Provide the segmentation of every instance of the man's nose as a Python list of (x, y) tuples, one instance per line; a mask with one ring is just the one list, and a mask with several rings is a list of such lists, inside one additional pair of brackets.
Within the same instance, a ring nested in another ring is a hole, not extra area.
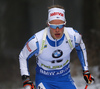
[(57, 26), (56, 31), (59, 32), (59, 28)]

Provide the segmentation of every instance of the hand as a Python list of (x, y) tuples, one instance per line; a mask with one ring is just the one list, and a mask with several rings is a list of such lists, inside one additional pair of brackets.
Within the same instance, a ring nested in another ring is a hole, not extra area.
[(83, 75), (85, 80), (88, 84), (90, 84), (94, 82), (94, 78), (93, 77), (90, 73), (89, 71), (83, 71)]
[[(30, 80), (29, 76), (25, 75), (22, 76), (23, 83), (23, 87), (26, 89), (29, 89), (28, 86), (30, 86), (30, 89), (35, 89), (34, 88), (33, 82)], [(27, 88), (26, 88), (26, 87), (27, 87)]]
[(25, 88), (26, 89), (30, 89), (27, 88), (26, 87), (29, 86), (30, 86), (31, 89), (34, 89), (34, 86), (32, 81), (28, 80), (26, 80), (25, 82), (24, 80), (23, 87), (25, 87)]

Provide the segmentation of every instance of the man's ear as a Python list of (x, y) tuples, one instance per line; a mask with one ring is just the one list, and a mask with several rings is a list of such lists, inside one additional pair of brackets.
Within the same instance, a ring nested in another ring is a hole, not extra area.
[(47, 25), (48, 26), (49, 26), (48, 22)]
[(48, 26), (49, 26), (48, 22), (47, 25)]
[(48, 21), (47, 19), (46, 24), (48, 26), (49, 26)]

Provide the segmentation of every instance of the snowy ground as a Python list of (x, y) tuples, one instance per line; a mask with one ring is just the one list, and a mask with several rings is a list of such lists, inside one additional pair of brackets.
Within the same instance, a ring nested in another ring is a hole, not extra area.
[[(74, 79), (72, 80), (74, 80), (76, 85), (78, 89), (85, 89), (86, 84), (82, 76), (76, 76), (72, 78)], [(89, 85), (87, 89), (100, 89), (100, 81), (95, 74), (94, 78), (95, 76), (95, 83), (90, 85)], [(24, 88), (20, 88), (18, 89), (22, 89)]]
[[(89, 68), (90, 71), (90, 70), (92, 75), (94, 76), (94, 79), (95, 79), (95, 83), (88, 86), (88, 88), (87, 89), (100, 89), (100, 79), (97, 77), (100, 76), (100, 71), (99, 71), (99, 67), (98, 66), (95, 66), (95, 67)], [(78, 89), (85, 89), (86, 83), (85, 83), (85, 80), (83, 78), (82, 75), (80, 76), (80, 74), (78, 74), (77, 76), (74, 77), (73, 78), (76, 84), (76, 85)], [(79, 71), (80, 71), (80, 70)], [(78, 72), (79, 73), (79, 72)]]
[[(99, 72), (98, 67), (92, 67), (94, 68), (90, 68), (91, 73), (92, 71), (92, 75), (93, 75), (95, 79), (95, 83), (91, 85), (89, 85), (87, 89), (100, 89), (100, 78), (97, 77), (100, 76), (100, 70)], [(80, 69), (77, 68), (78, 70), (77, 76), (72, 76), (73, 80), (74, 80), (76, 85), (78, 89), (85, 89), (86, 84), (81, 73), (80, 74)], [(25, 89), (21, 87), (18, 88), (17, 84), (18, 85), (16, 81), (16, 86), (15, 85), (9, 86), (6, 84), (0, 84), (0, 89)], [(15, 83), (14, 82), (14, 84), (15, 84)], [(6, 86), (5, 87), (5, 85), (6, 85)], [(20, 86), (21, 86), (21, 85), (20, 84)], [(7, 88), (7, 87), (8, 87), (9, 88)]]
[[(76, 76), (78, 77), (73, 77), (74, 80), (78, 89), (85, 89), (86, 84), (82, 77)], [(100, 89), (100, 81), (96, 81), (94, 84), (90, 85), (89, 85), (87, 89)], [(20, 88), (18, 89), (22, 89), (24, 88)]]
[[(75, 77), (73, 78), (75, 82), (78, 89), (85, 89), (86, 84), (83, 79), (84, 78), (79, 77)], [(94, 84), (90, 85), (89, 85), (87, 89), (100, 89), (100, 82), (95, 82)], [(20, 89), (25, 89), (23, 88), (17, 88)]]
[[(73, 77), (74, 80), (78, 89), (85, 89), (86, 84), (83, 78), (78, 76), (77, 77)], [(98, 80), (94, 82), (96, 83), (90, 85), (89, 84), (87, 89), (100, 89), (100, 81), (95, 78), (95, 80)]]

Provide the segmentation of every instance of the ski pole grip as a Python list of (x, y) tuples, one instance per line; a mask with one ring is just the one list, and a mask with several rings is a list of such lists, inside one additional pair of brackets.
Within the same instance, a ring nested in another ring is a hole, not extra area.
[(31, 89), (31, 86), (28, 85), (23, 88), (25, 89)]

